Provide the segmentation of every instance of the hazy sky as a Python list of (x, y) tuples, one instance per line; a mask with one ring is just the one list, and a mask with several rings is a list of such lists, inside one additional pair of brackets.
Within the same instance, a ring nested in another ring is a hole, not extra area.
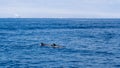
[(72, 18), (70, 17), (75, 18), (73, 17), (78, 18), (97, 18), (95, 17), (100, 18), (120, 18), (120, 0), (0, 0), (0, 17), (20, 17), (18, 16), (23, 17), (41, 17), (39, 18), (44, 17), (63, 17)]

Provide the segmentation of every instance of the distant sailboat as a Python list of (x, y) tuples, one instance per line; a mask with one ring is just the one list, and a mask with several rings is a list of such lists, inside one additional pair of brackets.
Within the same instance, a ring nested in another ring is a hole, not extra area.
[(14, 14), (15, 18), (20, 18), (20, 15), (18, 14)]

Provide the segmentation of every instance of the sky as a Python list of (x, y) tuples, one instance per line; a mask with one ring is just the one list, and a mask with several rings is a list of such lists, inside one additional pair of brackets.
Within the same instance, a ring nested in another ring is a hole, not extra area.
[(120, 18), (120, 0), (0, 0), (0, 18), (12, 18), (16, 17), (27, 18)]

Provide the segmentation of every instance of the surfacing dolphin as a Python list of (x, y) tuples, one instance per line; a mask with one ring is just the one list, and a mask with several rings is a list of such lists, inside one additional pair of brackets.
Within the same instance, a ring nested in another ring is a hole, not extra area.
[(56, 48), (63, 48), (63, 46), (58, 45), (54, 43), (50, 45), (50, 44), (41, 43), (41, 46), (46, 46)]
[(58, 45), (54, 43), (51, 45), (53, 48), (63, 48), (63, 46)]
[(49, 44), (41, 43), (41, 46), (51, 46)]

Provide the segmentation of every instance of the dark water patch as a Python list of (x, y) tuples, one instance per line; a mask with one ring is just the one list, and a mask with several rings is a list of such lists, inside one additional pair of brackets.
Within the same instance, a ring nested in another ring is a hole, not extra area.
[(120, 65), (115, 65), (113, 66), (119, 68), (120, 66)]
[(66, 61), (69, 62), (76, 63), (81, 62), (83, 61)]
[(120, 59), (120, 56), (115, 57), (119, 59)]
[(113, 33), (108, 32), (104, 32), (104, 33), (99, 36), (101, 36), (106, 40), (113, 39), (111, 38), (115, 37), (115, 34)]
[(96, 55), (100, 55), (107, 56), (111, 56), (115, 54), (109, 52), (103, 51), (96, 51)]
[(7, 60), (5, 61), (0, 61), (0, 66), (13, 65), (21, 62), (17, 61), (18, 60)]

